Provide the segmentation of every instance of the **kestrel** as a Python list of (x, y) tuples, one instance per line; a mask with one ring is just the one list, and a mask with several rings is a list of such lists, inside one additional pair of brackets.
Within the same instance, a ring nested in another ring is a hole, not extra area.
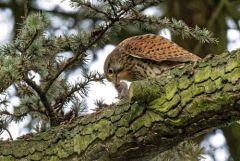
[(145, 34), (147, 35), (143, 35), (131, 37), (124, 40), (109, 54), (105, 61), (104, 68), (104, 72), (107, 79), (117, 85), (122, 80), (132, 81), (144, 79), (148, 77), (159, 77), (162, 72), (166, 69), (177, 65), (182, 63), (189, 62), (195, 62), (201, 59), (201, 58), (193, 54), (179, 46), (175, 43), (159, 35), (149, 34)]

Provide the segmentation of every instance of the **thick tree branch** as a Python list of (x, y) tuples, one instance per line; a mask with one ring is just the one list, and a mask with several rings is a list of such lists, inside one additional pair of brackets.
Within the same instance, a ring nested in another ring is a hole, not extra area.
[(224, 126), (232, 122), (240, 119), (240, 50), (229, 53), (224, 53), (218, 56), (206, 58), (194, 66), (188, 64), (181, 68), (176, 68), (166, 72), (161, 78), (133, 82), (129, 91), (129, 99), (118, 103), (111, 107), (107, 107), (95, 113), (87, 115), (81, 117), (73, 123), (59, 126), (48, 131), (36, 134), (11, 142), (0, 142), (0, 160), (76, 160), (93, 161), (112, 160), (110, 161), (126, 160), (130, 161), (137, 160), (149, 160), (161, 152), (165, 151), (180, 142), (187, 139), (192, 138), (213, 128)]

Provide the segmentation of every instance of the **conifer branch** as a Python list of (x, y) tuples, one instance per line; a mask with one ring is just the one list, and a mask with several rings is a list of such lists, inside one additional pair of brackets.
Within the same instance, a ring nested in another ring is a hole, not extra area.
[(41, 87), (40, 87), (34, 82), (26, 76), (25, 75), (24, 80), (25, 82), (35, 90), (39, 97), (46, 110), (46, 115), (49, 117), (50, 123), (53, 127), (54, 126), (58, 125), (53, 109), (52, 109), (48, 100), (45, 93), (42, 91)]
[[(87, 95), (88, 85), (94, 81), (102, 81), (103, 77), (94, 77), (94, 75), (89, 74), (85, 76), (85, 80), (75, 85), (69, 85), (66, 78), (60, 78), (60, 75), (74, 67), (78, 64), (83, 68), (86, 63), (87, 55), (87, 50), (95, 47), (106, 41), (110, 35), (118, 33), (121, 29), (127, 27), (124, 25), (136, 24), (141, 28), (153, 28), (157, 30), (164, 28), (168, 28), (173, 33), (181, 35), (183, 37), (193, 37), (203, 42), (215, 42), (215, 40), (207, 30), (196, 28), (191, 28), (181, 21), (178, 21), (174, 19), (170, 20), (166, 18), (148, 16), (144, 16), (142, 12), (145, 8), (160, 2), (156, 0), (151, 0), (147, 1), (141, 0), (111, 1), (113, 0), (101, 1), (99, 6), (90, 3), (83, 0), (72, 0), (73, 6), (87, 8), (88, 15), (95, 20), (102, 20), (104, 25), (99, 25), (89, 32), (79, 32), (80, 34), (76, 36), (53, 37), (49, 39), (44, 36), (44, 32), (49, 24), (46, 14), (33, 14), (29, 15), (23, 24), (22, 28), (13, 44), (0, 49), (2, 56), (0, 74), (2, 82), (0, 89), (4, 90), (13, 83), (19, 84), (17, 82), (25, 81), (29, 88), (26, 90), (22, 89), (21, 83), (15, 88), (20, 91), (18, 95), (22, 101), (13, 115), (9, 113), (9, 117), (19, 120), (29, 114), (35, 119), (42, 118), (34, 113), (38, 113), (48, 117), (51, 125), (55, 126), (61, 123), (63, 115), (57, 112), (63, 113), (66, 103), (72, 102), (71, 109), (74, 106), (84, 106), (81, 99)], [(74, 54), (71, 58), (62, 61), (58, 59), (58, 52), (70, 51)], [(25, 74), (30, 72), (31, 70), (40, 76), (40, 84), (38, 85)], [(81, 98), (78, 101), (74, 102), (76, 92), (79, 92)], [(73, 110), (68, 113), (75, 113)], [(30, 88), (30, 95), (28, 92)]]

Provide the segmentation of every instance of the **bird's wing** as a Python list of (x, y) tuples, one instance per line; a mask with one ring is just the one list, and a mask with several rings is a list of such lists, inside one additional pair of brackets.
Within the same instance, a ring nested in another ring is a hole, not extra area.
[(134, 57), (147, 59), (161, 62), (162, 61), (167, 61), (186, 62), (191, 61), (195, 62), (201, 58), (191, 53), (179, 46), (173, 42), (159, 35), (149, 34), (145, 35), (136, 36), (128, 38), (123, 41), (118, 45), (119, 49), (125, 53), (132, 55)]

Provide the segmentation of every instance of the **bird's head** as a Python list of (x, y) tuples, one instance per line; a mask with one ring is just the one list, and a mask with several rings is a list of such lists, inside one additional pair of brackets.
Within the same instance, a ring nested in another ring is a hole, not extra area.
[(121, 80), (129, 80), (129, 74), (126, 70), (120, 56), (119, 50), (115, 49), (109, 54), (105, 61), (104, 66), (104, 72), (107, 79), (115, 84), (119, 84)]

